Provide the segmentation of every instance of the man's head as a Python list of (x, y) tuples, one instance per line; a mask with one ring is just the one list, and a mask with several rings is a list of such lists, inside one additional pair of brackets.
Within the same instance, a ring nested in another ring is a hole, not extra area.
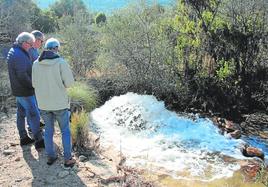
[(57, 39), (53, 38), (49, 38), (46, 42), (45, 45), (45, 49), (50, 50), (56, 52), (58, 52), (59, 46), (60, 48), (60, 43)]
[(27, 51), (31, 48), (33, 47), (35, 40), (35, 38), (33, 34), (27, 32), (23, 32), (21, 33), (17, 36), (16, 41), (23, 49)]
[(42, 45), (44, 41), (45, 38), (43, 33), (41, 31), (35, 30), (30, 33), (33, 34), (35, 38), (35, 41), (33, 46), (34, 48), (39, 49)]

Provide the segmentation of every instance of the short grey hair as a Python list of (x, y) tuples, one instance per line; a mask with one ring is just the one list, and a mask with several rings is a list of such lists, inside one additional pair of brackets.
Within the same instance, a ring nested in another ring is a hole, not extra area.
[(35, 38), (33, 34), (27, 32), (23, 32), (21, 33), (17, 36), (16, 41), (18, 44), (22, 44), (24, 42), (34, 42), (35, 40)]
[(37, 39), (43, 39), (44, 38), (44, 34), (40, 31), (39, 30), (35, 30), (30, 33), (33, 34), (36, 40)]

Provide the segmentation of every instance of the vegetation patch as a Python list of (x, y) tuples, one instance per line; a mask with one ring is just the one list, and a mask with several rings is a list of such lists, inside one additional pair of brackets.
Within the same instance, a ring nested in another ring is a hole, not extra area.
[(71, 112), (80, 111), (84, 108), (85, 112), (89, 112), (93, 110), (96, 106), (97, 104), (97, 92), (91, 87), (83, 83), (76, 82), (72, 87), (68, 89), (68, 95), (70, 96), (71, 100)]

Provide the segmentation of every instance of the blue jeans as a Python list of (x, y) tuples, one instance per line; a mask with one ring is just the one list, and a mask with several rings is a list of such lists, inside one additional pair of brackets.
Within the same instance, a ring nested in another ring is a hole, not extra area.
[(71, 154), (72, 147), (71, 140), (71, 136), (69, 118), (69, 114), (68, 109), (62, 109), (64, 110), (51, 111), (41, 110), (41, 115), (45, 123), (45, 133), (44, 131), (45, 148), (46, 154), (50, 157), (54, 158), (57, 156), (55, 150), (53, 141), (54, 129), (54, 123), (55, 119), (56, 119), (59, 125), (61, 131), (62, 137), (62, 141), (64, 152), (64, 159), (67, 160), (71, 159), (72, 155)]
[(26, 117), (30, 127), (31, 127), (34, 138), (36, 142), (37, 142), (43, 139), (40, 130), (40, 114), (37, 106), (37, 102), (35, 96), (29, 96), (27, 97), (16, 97), (17, 107), (17, 127), (21, 139), (25, 138), (27, 135), (28, 137), (27, 132), (25, 128), (25, 117)]

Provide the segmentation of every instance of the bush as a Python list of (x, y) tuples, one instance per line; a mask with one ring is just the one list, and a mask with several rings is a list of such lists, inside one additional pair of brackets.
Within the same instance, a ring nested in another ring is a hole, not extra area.
[(71, 111), (73, 112), (78, 111), (85, 110), (85, 112), (89, 112), (91, 111), (96, 107), (97, 103), (97, 94), (95, 90), (87, 85), (86, 84), (77, 82), (72, 87), (68, 89), (68, 95), (70, 96), (71, 100)]
[(268, 168), (263, 165), (262, 165), (259, 171), (258, 172), (255, 180), (257, 181), (255, 182), (259, 182), (263, 184), (267, 187), (268, 185)]
[(90, 71), (94, 68), (94, 61), (96, 57), (98, 50), (98, 43), (96, 35), (93, 31), (91, 24), (93, 20), (92, 16), (86, 12), (79, 12), (81, 11), (75, 13), (74, 17), (69, 16), (65, 16), (59, 19), (59, 26), (60, 30), (59, 32), (60, 38), (64, 41), (64, 45), (62, 45), (61, 55), (65, 57), (65, 59), (69, 62), (75, 77), (75, 78), (80, 79), (85, 79)]
[(87, 147), (88, 139), (88, 124), (89, 120), (88, 115), (85, 111), (81, 111), (81, 112), (78, 113), (78, 112), (73, 113), (71, 117), (71, 135), (72, 139), (73, 147), (78, 150)]
[(97, 24), (101, 23), (105, 23), (106, 21), (106, 17), (104, 13), (98, 13), (95, 18), (95, 23)]

